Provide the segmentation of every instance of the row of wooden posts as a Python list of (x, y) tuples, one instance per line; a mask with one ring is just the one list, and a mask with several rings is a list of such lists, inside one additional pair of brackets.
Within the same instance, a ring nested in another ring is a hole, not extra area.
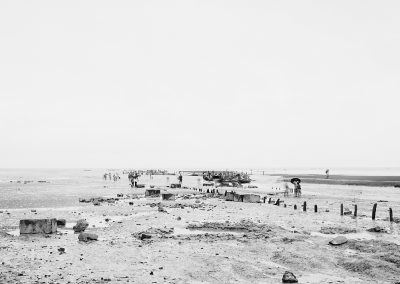
[[(373, 206), (372, 211), (372, 220), (375, 220), (376, 216), (377, 203), (376, 202)], [(393, 212), (392, 208), (389, 208), (389, 221), (394, 223)], [(358, 209), (357, 205), (354, 205), (354, 214), (353, 212), (354, 217), (357, 217)], [(344, 214), (344, 207), (342, 203), (340, 206), (340, 215), (343, 216)], [(307, 203), (308, 202), (304, 201), (303, 206), (303, 211), (306, 212), (307, 210)], [(314, 205), (314, 212), (317, 213), (318, 211), (318, 206), (316, 205)], [(278, 200), (273, 204), (279, 206), (280, 204), (280, 199), (276, 199)], [(268, 200), (268, 204), (271, 204), (272, 201), (270, 197)], [(264, 203), (266, 203), (266, 197), (263, 198)], [(294, 205), (294, 209), (297, 210), (297, 205)], [(284, 207), (286, 207), (286, 204), (284, 204)]]

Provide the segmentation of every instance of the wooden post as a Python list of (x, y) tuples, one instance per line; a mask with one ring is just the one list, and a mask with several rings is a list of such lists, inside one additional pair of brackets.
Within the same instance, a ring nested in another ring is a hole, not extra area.
[(306, 212), (307, 208), (306, 200), (305, 202), (304, 200), (303, 207), (303, 211)]
[(343, 216), (344, 214), (343, 204), (341, 204), (340, 207), (340, 215)]
[(354, 217), (357, 217), (357, 206), (355, 203), (354, 208)]
[(271, 196), (268, 200), (268, 204), (272, 203), (271, 202)]
[(318, 212), (317, 205), (314, 205), (314, 212), (317, 213)]
[(389, 221), (392, 222), (394, 221), (393, 217), (393, 213), (392, 208), (389, 208)]
[(373, 206), (372, 213), (372, 220), (375, 220), (376, 214), (377, 204), (376, 202)]
[(266, 197), (264, 195), (263, 199), (263, 203), (267, 202), (266, 201)]
[(288, 205), (284, 204), (284, 208), (288, 207), (286, 206)]
[(297, 205), (294, 205), (294, 210), (297, 210)]

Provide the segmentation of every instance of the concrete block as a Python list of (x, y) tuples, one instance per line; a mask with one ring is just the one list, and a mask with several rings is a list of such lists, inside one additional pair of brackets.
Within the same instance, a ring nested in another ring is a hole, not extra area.
[(19, 228), (20, 230), (20, 234), (49, 234), (56, 233), (57, 231), (57, 220), (54, 218), (50, 219), (30, 219), (20, 220)]
[(160, 190), (156, 189), (147, 189), (145, 192), (145, 197), (156, 197), (160, 196)]
[(226, 201), (234, 201), (234, 193), (231, 192), (227, 192), (225, 198)]
[(243, 199), (244, 195), (236, 194), (235, 192), (234, 196), (233, 201), (238, 202), (243, 202)]
[(244, 194), (243, 197), (243, 202), (253, 203), (257, 203), (261, 202), (260, 199), (260, 195), (250, 194)]
[(175, 194), (168, 193), (164, 193), (160, 196), (162, 196), (162, 200), (174, 201), (175, 199)]

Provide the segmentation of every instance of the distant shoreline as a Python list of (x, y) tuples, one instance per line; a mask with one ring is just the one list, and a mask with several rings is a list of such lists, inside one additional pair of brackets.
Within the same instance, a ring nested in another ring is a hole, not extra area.
[(297, 177), (301, 179), (302, 183), (321, 184), (344, 185), (372, 186), (383, 187), (400, 187), (400, 176), (364, 176), (342, 175), (331, 175), (328, 180), (325, 175), (309, 174), (298, 175), (298, 174), (291, 175), (287, 174), (270, 174), (270, 176), (281, 176), (285, 182), (290, 182), (290, 178)]

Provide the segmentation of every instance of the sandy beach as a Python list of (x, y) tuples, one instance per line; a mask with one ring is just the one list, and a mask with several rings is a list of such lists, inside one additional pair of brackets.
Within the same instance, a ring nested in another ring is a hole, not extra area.
[[(0, 283), (251, 283), (282, 283), (282, 276), (286, 270), (292, 272), (301, 283), (394, 283), (400, 280), (400, 236), (399, 232), (400, 192), (398, 188), (304, 184), (302, 198), (285, 197), (280, 189), (282, 177), (252, 175), (254, 182), (259, 187), (235, 189), (239, 193), (254, 193), (266, 198), (266, 203), (250, 203), (226, 201), (224, 195), (225, 188), (217, 188), (220, 194), (204, 193), (213, 188), (200, 186), (199, 177), (184, 176), (184, 189), (173, 189), (165, 187), (167, 180), (174, 183), (176, 176), (145, 176), (140, 178), (147, 188), (150, 184), (160, 188), (161, 193), (168, 192), (176, 195), (176, 201), (161, 201), (159, 197), (144, 197), (145, 189), (130, 189), (126, 176), (117, 182), (105, 181), (95, 172), (81, 172), (78, 180), (63, 187), (57, 183), (68, 183), (66, 179), (49, 179), (47, 183), (20, 183), (13, 189), (2, 184), (2, 190), (29, 191), (36, 187), (39, 194), (58, 187), (62, 193), (53, 193), (67, 200), (74, 199), (70, 206), (58, 206), (49, 199), (52, 206), (19, 208), (17, 203), (7, 207), (3, 201), (0, 216), (0, 230), (1, 254)], [(62, 218), (68, 222), (65, 227), (59, 227), (56, 234), (42, 235), (19, 235), (19, 219)], [(98, 234), (98, 241), (80, 242), (71, 227), (80, 219), (86, 219), (89, 224), (86, 232)], [(79, 203), (79, 196), (83, 198), (102, 196), (116, 198), (120, 196), (116, 202), (103, 202), (98, 206), (88, 203)], [(339, 235), (347, 236), (347, 243), (339, 246), (329, 245), (329, 241)], [(376, 221), (370, 220), (373, 203), (378, 203)], [(388, 222), (388, 207), (394, 211), (395, 222)], [(340, 216), (340, 204), (344, 205), (346, 215)], [(382, 232), (366, 231), (380, 225)], [(358, 216), (354, 218), (353, 210), (356, 203), (358, 207)], [(273, 204), (278, 198), (282, 201), (279, 206)], [(303, 202), (308, 204), (305, 212), (302, 207)], [(88, 190), (88, 183), (93, 188)]]

